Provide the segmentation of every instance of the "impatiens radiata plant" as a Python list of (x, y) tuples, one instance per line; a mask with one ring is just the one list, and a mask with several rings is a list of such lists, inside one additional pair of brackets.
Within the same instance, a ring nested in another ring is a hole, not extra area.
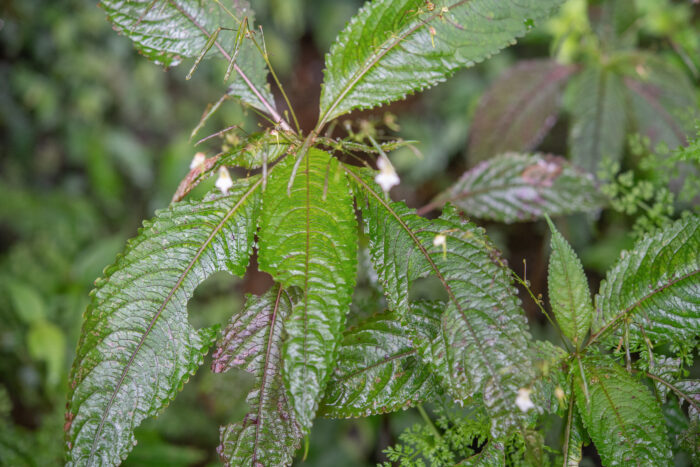
[[(170, 206), (154, 214), (95, 283), (72, 369), (65, 428), (68, 465), (115, 465), (125, 460), (137, 441), (134, 431), (145, 419), (159, 415), (211, 353), (211, 370), (217, 373), (240, 369), (254, 376), (246, 417), (221, 427), (218, 454), (226, 465), (289, 465), (317, 418), (365, 417), (430, 404), (447, 404), (469, 430), (442, 423), (437, 428), (451, 444), (447, 463), (466, 465), (544, 465), (551, 462), (578, 465), (584, 445), (593, 443), (604, 465), (671, 465), (672, 439), (660, 403), (673, 398), (688, 421), (685, 436), (696, 452), (700, 410), (700, 382), (684, 378), (700, 331), (700, 220), (690, 214), (641, 239), (611, 268), (594, 299), (577, 255), (549, 217), (600, 209), (606, 202), (592, 176), (557, 156), (508, 152), (477, 165), (419, 214), (389, 194), (400, 181), (388, 155), (407, 141), (332, 137), (334, 124), (353, 110), (374, 108), (443, 82), (458, 70), (486, 60), (556, 12), (562, 0), (374, 0), (365, 4), (342, 30), (326, 56), (318, 121), (305, 135), (272, 68), (262, 34), (246, 0), (103, 0), (101, 4), (116, 30), (130, 38), (143, 56), (168, 68), (190, 59), (193, 73), (204, 58), (226, 60), (227, 99), (237, 99), (270, 124), (257, 133), (241, 135), (214, 157), (197, 153)], [(530, 294), (560, 335), (557, 343), (532, 339), (516, 286), (529, 291), (528, 281), (515, 275), (485, 232), (468, 218), (513, 222), (547, 218), (551, 229), (548, 303)], [(256, 254), (258, 270), (270, 275), (275, 283), (262, 295), (248, 295), (242, 308), (233, 310), (229, 323), (195, 330), (186, 307), (197, 286), (219, 270), (242, 278)], [(346, 327), (358, 275), (367, 276), (386, 301), (383, 312), (358, 317)], [(546, 448), (542, 421), (552, 415), (562, 417), (563, 451)], [(431, 277), (442, 297), (432, 300), (416, 298), (413, 286)], [(202, 199), (187, 198), (192, 188), (212, 176), (216, 186)], [(417, 459), (394, 447), (386, 451), (388, 459), (406, 466)], [(267, 78), (277, 86), (288, 108), (283, 112), (275, 101)], [(439, 218), (422, 216), (441, 208)]]

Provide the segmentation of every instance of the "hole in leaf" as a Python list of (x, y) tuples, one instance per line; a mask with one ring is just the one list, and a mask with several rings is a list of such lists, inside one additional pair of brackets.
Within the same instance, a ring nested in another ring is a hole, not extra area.
[(192, 298), (188, 304), (188, 311), (190, 323), (197, 329), (219, 325), (223, 328), (229, 321), (232, 315), (236, 314), (243, 308), (243, 298), (237, 289), (241, 280), (226, 272), (217, 272), (208, 278), (196, 288)]
[(430, 300), (447, 301), (449, 297), (440, 280), (435, 276), (432, 275), (427, 277), (417, 279), (410, 285), (409, 292), (409, 298), (411, 301), (420, 300)]

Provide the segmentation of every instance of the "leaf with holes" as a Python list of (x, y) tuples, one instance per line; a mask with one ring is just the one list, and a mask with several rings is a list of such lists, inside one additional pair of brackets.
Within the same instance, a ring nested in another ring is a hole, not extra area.
[(605, 197), (600, 193), (592, 176), (573, 166), (562, 158), (548, 155), (508, 153), (479, 164), (463, 174), (459, 181), (436, 198), (429, 206), (434, 207), (450, 202), (470, 216), (509, 223), (534, 220), (540, 218), (546, 213), (552, 216), (596, 210), (605, 204)]
[(301, 296), (285, 323), (287, 337), (283, 352), (285, 381), (299, 422), (306, 430), (310, 427), (327, 380), (334, 366), (337, 346), (341, 338), (345, 316), (348, 312), (356, 274), (357, 225), (349, 187), (337, 160), (324, 151), (312, 149), (301, 156), (300, 165), (288, 195), (288, 183), (293, 173), (295, 159), (290, 157), (278, 164), (269, 178), (263, 201), (259, 239), (259, 268), (270, 274), (285, 287), (295, 286), (301, 288)]
[(571, 75), (578, 69), (574, 66), (562, 65), (548, 59), (523, 61), (506, 71), (488, 90), (480, 100), (470, 131), (470, 140), (468, 150), (469, 160), (472, 164), (509, 151), (527, 151), (533, 149), (544, 137), (556, 121), (560, 110), (560, 102), (563, 87)]
[[(253, 29), (254, 14), (247, 0), (236, 0), (229, 9), (215, 0), (101, 0), (100, 4), (117, 31), (130, 38), (140, 52), (149, 59), (166, 67), (178, 65), (184, 58), (198, 57), (213, 34), (220, 28), (227, 28), (219, 33), (210, 53), (228, 60), (234, 49), (239, 21), (248, 16), (248, 22)], [(252, 39), (245, 39), (242, 44), (234, 68), (237, 75), (229, 89), (229, 94), (262, 111), (271, 113), (275, 110), (273, 97), (267, 83), (268, 71), (264, 60)]]
[(548, 18), (562, 2), (558, 0), (525, 0), (517, 2), (494, 2), (490, 0), (437, 0), (431, 3), (420, 0), (376, 0), (365, 5), (340, 34), (327, 55), (321, 99), (321, 122), (325, 123), (356, 108), (368, 108), (403, 98), (408, 94), (427, 88), (443, 81), (458, 69), (480, 62), (504, 48), (526, 33), (530, 24)]
[(646, 386), (637, 381), (607, 357), (588, 357), (583, 359), (583, 376), (576, 370), (574, 374), (576, 403), (587, 431), (596, 447), (605, 466), (645, 466), (650, 465), (659, 466), (670, 465), (673, 458), (661, 408)]
[(294, 291), (287, 292), (279, 285), (262, 296), (248, 296), (244, 310), (239, 314), (234, 316), (217, 345), (217, 350), (213, 357), (212, 370), (220, 373), (236, 367), (253, 374), (255, 378), (255, 385), (246, 400), (251, 410), (241, 422), (221, 427), (221, 444), (218, 450), (227, 465), (239, 466), (280, 465), (291, 464), (294, 452), (299, 446), (302, 434), (287, 396), (282, 375), (282, 362), (283, 322), (290, 314), (296, 297)]
[(645, 349), (644, 334), (655, 343), (675, 342), (679, 345), (694, 340), (700, 333), (700, 232), (700, 216), (688, 216), (670, 225), (656, 235), (648, 235), (640, 240), (631, 251), (622, 252), (620, 260), (607, 274), (596, 297), (597, 314), (594, 320), (593, 329), (595, 338), (621, 325), (626, 318), (630, 320), (630, 344)]
[(145, 418), (156, 414), (171, 401), (200, 364), (214, 338), (214, 329), (193, 329), (188, 322), (186, 306), (196, 286), (216, 271), (226, 271), (242, 277), (246, 269), (252, 248), (259, 202), (260, 179), (235, 183), (228, 196), (211, 195), (201, 202), (182, 202), (158, 213), (153, 221), (147, 222), (113, 265), (105, 270), (105, 277), (97, 281), (85, 319), (72, 372), (66, 428), (69, 465), (99, 464), (115, 465), (124, 459), (135, 443), (133, 430)]
[(385, 201), (381, 189), (362, 171), (349, 171), (356, 185), (369, 238), (371, 258), (391, 308), (404, 317), (413, 312), (408, 298), (411, 285), (416, 279), (431, 275), (437, 278), (448, 300), (441, 318), (439, 336), (421, 347), (421, 356), (433, 366), (443, 385), (455, 399), (462, 400), (481, 394), (492, 422), (491, 434), (498, 438), (520, 423), (522, 415), (514, 404), (518, 389), (527, 386), (532, 376), (531, 339), (509, 272), (483, 232), (473, 224), (463, 222), (452, 208), (446, 209), (441, 218), (431, 221), (419, 217), (402, 203)]
[(372, 317), (360, 325), (345, 332), (339, 351), (338, 365), (329, 382), (320, 410), (321, 415), (335, 418), (346, 417), (358, 417), (390, 412), (410, 407), (434, 396), (436, 391), (431, 369), (420, 360), (413, 342), (412, 333), (419, 333), (423, 339), (433, 340), (439, 329), (439, 317), (443, 307), (438, 303), (412, 303), (412, 314), (408, 323), (402, 324), (397, 314), (390, 312)]

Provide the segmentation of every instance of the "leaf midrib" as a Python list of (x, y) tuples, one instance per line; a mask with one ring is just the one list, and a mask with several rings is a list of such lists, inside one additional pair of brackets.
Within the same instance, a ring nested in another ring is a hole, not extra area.
[(336, 379), (343, 382), (348, 380), (358, 375), (376, 368), (388, 363), (416, 354), (416, 349), (410, 349), (403, 351), (394, 353), (389, 356), (379, 360), (375, 362), (364, 366), (352, 372), (342, 375)]
[(98, 428), (95, 433), (88, 461), (88, 465), (92, 464), (99, 439), (108, 415), (122, 386), (126, 376), (143, 344), (153, 328), (156, 322), (172, 298), (203, 253), (223, 227), (245, 202), (248, 198), (262, 183), (262, 178), (254, 184), (229, 211), (226, 215), (212, 231), (208, 238), (204, 242), (176, 282), (144, 332), (136, 348), (132, 353), (124, 369), (107, 405), (103, 411)]
[(265, 388), (267, 381), (267, 371), (270, 361), (270, 355), (273, 342), (274, 341), (276, 320), (278, 316), (279, 307), (283, 289), (280, 284), (273, 310), (272, 316), (270, 320), (270, 331), (268, 336), (265, 356), (262, 368), (261, 384), (259, 389), (258, 410), (258, 414), (256, 420), (256, 426), (253, 451), (252, 464), (255, 465), (258, 457), (258, 450), (260, 434), (263, 400), (265, 397)]

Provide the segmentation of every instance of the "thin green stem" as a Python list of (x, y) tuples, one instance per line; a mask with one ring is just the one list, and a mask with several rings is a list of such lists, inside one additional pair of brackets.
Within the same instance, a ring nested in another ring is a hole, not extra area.
[(416, 406), (416, 407), (424, 421), (435, 435), (438, 440), (442, 441), (442, 436), (438, 430), (433, 423), (421, 404)]
[(579, 355), (577, 355), (576, 358), (579, 367), (580, 373), (582, 380), (584, 392), (586, 399), (587, 404), (590, 403), (590, 399), (587, 381), (585, 375), (585, 374), (581, 360)]
[[(256, 40), (252, 36), (251, 39), (255, 45), (262, 56), (276, 84), (282, 95), (289, 110), (296, 128), (298, 135), (302, 133), (299, 122), (286, 92), (279, 79), (270, 61), (266, 48), (260, 46)], [(262, 33), (262, 27), (260, 27), (261, 35)], [(263, 46), (264, 44), (264, 35), (263, 37)]]
[(519, 284), (523, 286), (542, 313), (550, 323), (556, 330), (559, 335), (561, 340), (569, 353), (573, 350), (569, 347), (568, 343), (559, 327), (543, 306), (540, 299), (536, 297), (525, 280), (519, 277), (519, 275), (509, 268), (512, 275)]

